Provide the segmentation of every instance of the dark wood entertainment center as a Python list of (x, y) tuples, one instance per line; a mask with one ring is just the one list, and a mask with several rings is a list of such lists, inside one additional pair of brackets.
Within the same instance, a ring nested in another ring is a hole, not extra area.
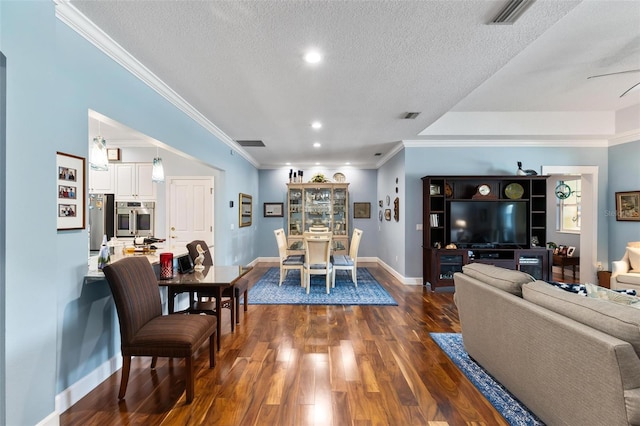
[[(479, 262), (524, 271), (539, 279), (547, 280), (551, 278), (552, 260), (552, 251), (546, 248), (547, 176), (423, 176), (423, 274), (424, 284), (430, 284), (432, 290), (453, 286), (453, 274), (462, 270), (463, 265), (473, 262)], [(519, 210), (519, 220), (511, 219), (510, 226), (519, 221), (519, 230), (510, 229), (493, 230), (496, 237), (488, 242), (478, 240), (483, 237), (469, 237), (467, 241), (462, 235), (475, 224), (451, 217), (452, 211), (461, 209), (471, 211), (477, 207), (477, 211), (468, 214), (491, 215), (491, 210)], [(445, 248), (452, 243), (452, 238), (457, 240), (456, 248)]]

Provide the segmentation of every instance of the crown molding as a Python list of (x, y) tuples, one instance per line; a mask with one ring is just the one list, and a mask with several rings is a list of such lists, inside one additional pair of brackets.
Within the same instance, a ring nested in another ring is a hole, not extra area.
[(609, 140), (609, 146), (613, 146), (633, 142), (640, 141), (640, 130), (634, 130), (619, 134)]
[(159, 94), (233, 150), (239, 154), (257, 168), (259, 164), (245, 151), (241, 148), (226, 134), (153, 73), (77, 9), (66, 0), (54, 0), (56, 17), (140, 80)]
[(406, 140), (401, 143), (406, 147), (442, 147), (446, 148), (459, 147), (508, 147), (512, 148), (517, 147), (595, 147), (608, 147), (609, 143), (608, 139), (578, 140), (520, 140), (516, 139), (506, 140), (482, 140), (478, 139), (458, 140), (451, 140), (444, 139), (440, 140)]

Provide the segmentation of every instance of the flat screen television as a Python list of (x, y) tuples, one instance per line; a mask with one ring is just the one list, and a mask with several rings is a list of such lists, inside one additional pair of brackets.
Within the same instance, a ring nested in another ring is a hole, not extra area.
[(485, 201), (471, 200), (467, 201), (450, 201), (448, 211), (448, 223), (450, 227), (450, 241), (462, 248), (477, 247), (528, 246), (528, 235), (527, 206), (526, 201), (503, 200)]

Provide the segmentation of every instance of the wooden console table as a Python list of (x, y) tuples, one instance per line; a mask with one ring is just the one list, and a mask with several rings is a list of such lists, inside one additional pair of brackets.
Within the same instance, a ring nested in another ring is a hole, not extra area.
[(562, 271), (562, 279), (566, 278), (564, 274), (566, 266), (572, 266), (573, 270), (573, 279), (576, 280), (576, 265), (579, 265), (580, 261), (579, 256), (575, 257), (571, 257), (559, 255), (553, 255), (553, 266), (560, 266)]

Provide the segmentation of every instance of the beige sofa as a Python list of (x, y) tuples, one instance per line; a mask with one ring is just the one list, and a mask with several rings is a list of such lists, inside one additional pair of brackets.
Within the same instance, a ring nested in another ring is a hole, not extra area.
[(562, 290), (542, 281), (535, 281), (525, 273), (477, 263), (463, 266), (463, 272), (454, 274), (455, 290), (455, 302), (458, 308), (465, 348), (472, 357), (545, 423), (551, 425), (640, 425), (640, 310), (608, 301), (578, 295)]
[(610, 287), (613, 289), (634, 289), (640, 294), (640, 242), (629, 242), (623, 258), (621, 260), (612, 262), (612, 273), (610, 281)]

